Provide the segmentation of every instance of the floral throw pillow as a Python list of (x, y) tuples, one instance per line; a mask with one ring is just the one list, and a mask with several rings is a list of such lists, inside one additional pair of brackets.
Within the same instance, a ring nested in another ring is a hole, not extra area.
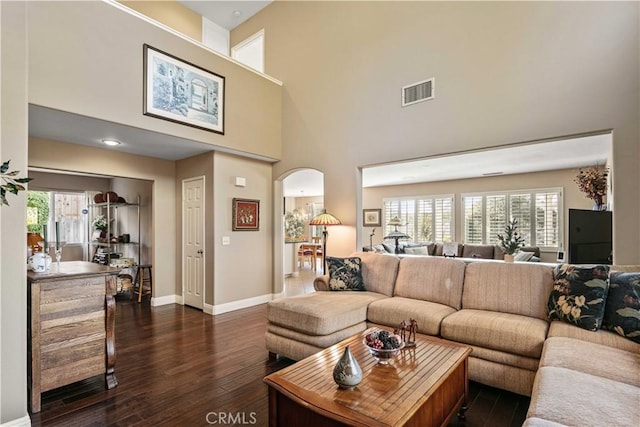
[(329, 270), (329, 288), (334, 291), (350, 290), (353, 291), (364, 291), (365, 289), (362, 276), (361, 259), (357, 257), (342, 258), (326, 257)]
[(580, 266), (564, 264), (556, 267), (554, 274), (554, 287), (548, 301), (548, 320), (558, 319), (591, 331), (596, 331), (601, 327), (603, 319), (608, 286), (609, 267), (604, 265), (590, 266)]
[(609, 291), (607, 298), (603, 323), (603, 328), (613, 331), (636, 342), (640, 343), (640, 272), (632, 273), (611, 273)]

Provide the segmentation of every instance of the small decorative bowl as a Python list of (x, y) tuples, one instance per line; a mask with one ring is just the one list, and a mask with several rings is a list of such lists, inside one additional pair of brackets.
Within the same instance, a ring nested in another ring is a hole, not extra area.
[(363, 343), (368, 349), (373, 357), (377, 360), (379, 364), (385, 365), (390, 363), (390, 361), (396, 357), (404, 347), (406, 343), (402, 342), (399, 348), (393, 349), (379, 349), (373, 348), (367, 345), (366, 340), (364, 338)]

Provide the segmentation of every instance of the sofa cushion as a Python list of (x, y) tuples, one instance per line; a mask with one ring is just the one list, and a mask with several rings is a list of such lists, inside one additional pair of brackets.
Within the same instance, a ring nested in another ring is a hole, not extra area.
[(539, 359), (537, 358), (528, 357), (505, 352), (472, 345), (471, 348), (473, 349), (472, 354), (474, 358), (485, 360), (504, 365), (511, 366), (535, 372), (538, 368), (539, 363)]
[(567, 323), (559, 321), (552, 321), (549, 328), (548, 337), (566, 337), (578, 339), (608, 346), (640, 354), (640, 344), (636, 343), (621, 336), (614, 332), (603, 330), (594, 331), (589, 331)]
[(562, 424), (561, 424), (544, 419), (536, 417), (530, 417), (532, 418), (527, 418), (523, 424), (522, 427), (562, 427), (566, 425)]
[[(443, 256), (443, 243), (441, 242), (437, 242), (439, 243), (435, 243), (435, 247), (433, 253), (434, 256)], [(464, 247), (464, 245), (460, 244), (458, 244), (458, 250), (457, 257), (461, 257)]]
[(447, 305), (455, 309), (460, 309), (465, 271), (465, 263), (460, 260), (437, 257), (417, 257), (415, 258), (403, 258), (400, 263), (394, 291), (394, 296), (424, 300)]
[(534, 255), (534, 253), (533, 252), (519, 251), (514, 255), (514, 261), (523, 262), (527, 262), (531, 260)]
[(491, 262), (475, 262), (467, 265), (465, 275), (462, 302), (462, 307), (466, 308), (516, 314), (545, 319), (547, 318), (546, 302), (553, 285), (552, 267), (533, 263), (529, 264), (522, 264)]
[(603, 323), (603, 328), (609, 330), (613, 331), (640, 344), (640, 272), (634, 273), (627, 273), (611, 272), (610, 279), (609, 289), (606, 302)]
[[(640, 376), (637, 372), (640, 367), (638, 354), (602, 345), (576, 339), (561, 337), (551, 337), (546, 340), (540, 362), (540, 366), (555, 366), (574, 370), (640, 387)], [(594, 363), (594, 361), (610, 361), (606, 363)]]
[(462, 257), (467, 258), (494, 259), (494, 245), (479, 245), (465, 244), (462, 253)]
[(426, 246), (418, 246), (414, 247), (406, 247), (404, 248), (404, 252), (405, 254), (416, 255), (430, 255), (429, 252), (429, 248)]
[(458, 342), (516, 354), (529, 357), (540, 358), (544, 341), (547, 335), (548, 325), (546, 321), (530, 317), (507, 313), (469, 309), (463, 309), (446, 317), (441, 323), (441, 334), (443, 338)]
[(532, 397), (527, 416), (540, 418), (565, 425), (587, 427), (615, 426), (619, 427), (626, 426), (637, 427), (640, 419), (640, 388), (624, 383), (564, 368), (547, 366), (539, 369), (536, 375)]
[(327, 335), (311, 335), (306, 333), (298, 332), (288, 328), (269, 323), (267, 327), (267, 331), (272, 334), (287, 338), (299, 342), (315, 346), (323, 349), (335, 344), (356, 334), (363, 332), (367, 327), (366, 321), (356, 324)]
[(273, 300), (268, 303), (268, 319), (270, 323), (312, 335), (327, 335), (365, 321), (368, 303), (385, 297), (384, 295), (365, 291), (344, 291), (342, 292), (319, 292)]
[[(532, 252), (534, 257), (539, 258), (540, 258), (541, 254), (539, 247), (535, 246), (524, 246), (519, 248), (519, 251), (528, 252)], [(503, 260), (504, 258), (505, 253), (503, 250), (500, 245), (494, 245), (494, 259)]]
[(592, 266), (580, 266), (565, 264), (556, 267), (554, 274), (555, 278), (553, 289), (549, 296), (548, 305), (548, 320), (561, 320), (594, 332), (600, 328), (604, 314), (605, 302), (608, 286), (609, 267), (604, 265)]
[(338, 258), (326, 256), (326, 260), (329, 270), (329, 286), (330, 290), (337, 291), (351, 290), (356, 291), (365, 291), (361, 269), (361, 259), (357, 257)]
[(351, 255), (352, 257), (356, 256), (360, 258), (362, 262), (362, 274), (365, 290), (378, 293), (388, 296), (392, 296), (396, 280), (400, 259), (394, 255), (390, 255), (378, 254), (370, 252), (358, 252)]
[(398, 327), (402, 321), (411, 318), (415, 319), (418, 325), (418, 332), (424, 334), (436, 336), (440, 334), (440, 326), (443, 319), (456, 311), (454, 309), (446, 305), (414, 299), (398, 297), (394, 297), (375, 301), (370, 304), (367, 311), (367, 318), (369, 322), (390, 326), (394, 328)]

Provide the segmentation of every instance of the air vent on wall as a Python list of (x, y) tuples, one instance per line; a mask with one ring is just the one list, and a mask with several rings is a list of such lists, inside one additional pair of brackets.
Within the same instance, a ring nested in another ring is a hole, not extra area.
[(404, 107), (428, 100), (434, 98), (434, 78), (426, 80), (402, 87), (402, 106)]

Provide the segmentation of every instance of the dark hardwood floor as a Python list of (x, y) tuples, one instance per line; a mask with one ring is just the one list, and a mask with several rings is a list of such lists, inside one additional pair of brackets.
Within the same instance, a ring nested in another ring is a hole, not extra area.
[[(267, 425), (268, 413), (267, 388), (261, 379), (265, 376), (294, 362), (287, 359), (269, 360), (264, 341), (266, 326), (266, 306), (262, 305), (216, 316), (207, 315), (198, 310), (178, 305), (151, 307), (147, 299), (140, 304), (119, 297), (117, 306), (116, 335), (117, 356), (116, 373), (119, 385), (111, 390), (104, 390), (104, 377), (96, 377), (45, 393), (42, 400), (42, 412), (31, 415), (32, 426), (148, 426)], [(470, 403), (465, 423), (455, 420), (449, 426), (519, 426), (523, 423), (529, 403), (528, 398), (471, 382), (470, 387)]]

